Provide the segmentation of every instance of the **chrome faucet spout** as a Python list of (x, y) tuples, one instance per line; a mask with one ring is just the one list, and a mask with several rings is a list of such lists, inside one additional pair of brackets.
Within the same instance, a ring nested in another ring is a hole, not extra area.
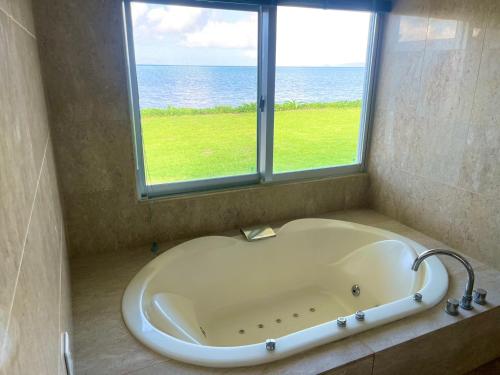
[(434, 255), (445, 255), (450, 256), (455, 259), (462, 263), (466, 269), (468, 274), (468, 279), (465, 290), (464, 294), (460, 302), (461, 307), (468, 310), (472, 309), (472, 305), (471, 303), (473, 298), (472, 296), (475, 278), (473, 269), (469, 262), (465, 258), (459, 254), (450, 250), (442, 249), (432, 249), (424, 252), (419, 255), (414, 261), (411, 267), (413, 271), (417, 271), (421, 263), (427, 258)]

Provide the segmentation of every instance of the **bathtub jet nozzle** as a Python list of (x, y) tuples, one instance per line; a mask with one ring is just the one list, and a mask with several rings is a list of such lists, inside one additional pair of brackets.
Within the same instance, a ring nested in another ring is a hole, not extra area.
[(347, 319), (344, 317), (338, 317), (337, 320), (337, 325), (340, 327), (346, 327), (347, 323)]
[(265, 342), (265, 346), (267, 351), (274, 351), (276, 348), (276, 340), (272, 339), (267, 339)]

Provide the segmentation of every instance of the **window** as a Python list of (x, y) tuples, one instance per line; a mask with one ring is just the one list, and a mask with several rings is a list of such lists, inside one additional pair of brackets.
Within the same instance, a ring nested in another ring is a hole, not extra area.
[(369, 13), (316, 9), (310, 9), (278, 6), (277, 24), (275, 109), (274, 118), (274, 172), (278, 173), (354, 164), (359, 161), (358, 144), (360, 127), (361, 107), (366, 70), (365, 65), (370, 19)]
[[(300, 2), (278, 0), (278, 6), (256, 1), (165, 1), (139, 2), (126, 0), (124, 4), (131, 107), (134, 123), (136, 166), (138, 189), (142, 198), (250, 184), (350, 173), (362, 170), (372, 91), (377, 9), (369, 8), (378, 2), (357, 0), (357, 11), (299, 7)], [(335, 0), (317, 2), (321, 7)]]

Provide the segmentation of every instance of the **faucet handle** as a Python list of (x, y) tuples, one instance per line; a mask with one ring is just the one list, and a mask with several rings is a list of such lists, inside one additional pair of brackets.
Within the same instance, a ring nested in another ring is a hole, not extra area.
[(486, 303), (486, 299), (487, 291), (481, 288), (476, 289), (478, 290), (474, 290), (473, 294), (473, 298), (475, 303), (481, 305), (485, 305)]
[(447, 301), (445, 310), (446, 312), (447, 313), (454, 316), (458, 315), (458, 312), (459, 302), (457, 299), (453, 298), (449, 298)]

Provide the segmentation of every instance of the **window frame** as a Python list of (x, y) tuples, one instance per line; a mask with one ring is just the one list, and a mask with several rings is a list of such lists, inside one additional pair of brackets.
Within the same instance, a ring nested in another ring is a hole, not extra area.
[(273, 173), (274, 139), (274, 118), (276, 55), (277, 5), (259, 5), (240, 3), (228, 3), (193, 0), (138, 0), (145, 3), (172, 5), (178, 5), (218, 9), (252, 11), (258, 13), (258, 32), (257, 85), (256, 100), (257, 104), (257, 148), (256, 173), (149, 185), (147, 185), (141, 124), (137, 75), (135, 59), (131, 5), (134, 0), (123, 0), (124, 38), (127, 73), (127, 85), (132, 126), (135, 159), (136, 187), (140, 200), (190, 193), (262, 184), (266, 184), (317, 178), (334, 177), (363, 172), (366, 168), (366, 160), (372, 121), (376, 70), (380, 40), (380, 24), (381, 12), (371, 11), (366, 59), (366, 69), (359, 130), (357, 161), (352, 164), (277, 173)]

